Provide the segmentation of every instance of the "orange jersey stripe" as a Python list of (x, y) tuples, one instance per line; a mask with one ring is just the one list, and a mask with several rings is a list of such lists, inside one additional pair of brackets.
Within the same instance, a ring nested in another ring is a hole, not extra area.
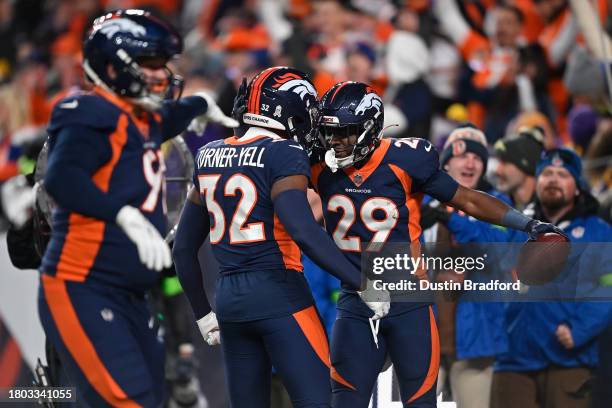
[(274, 230), (273, 234), (279, 248), (283, 257), (283, 261), (286, 268), (299, 271), (303, 271), (303, 266), (301, 262), (301, 253), (299, 248), (289, 235), (275, 213), (274, 218)]
[(260, 135), (249, 139), (241, 141), (240, 139), (235, 136), (229, 137), (225, 139), (224, 138), (224, 143), (230, 145), (244, 145), (270, 136)]
[(356, 388), (342, 377), (331, 364), (329, 354), (329, 348), (326, 335), (314, 305), (292, 314), (310, 344), (317, 355), (326, 366), (330, 368), (330, 374), (332, 379), (341, 384), (356, 391)]
[(424, 381), (420, 388), (415, 393), (406, 403), (410, 403), (417, 399), (428, 391), (435, 384), (440, 364), (440, 348), (438, 331), (434, 313), (433, 312), (432, 306), (429, 306), (431, 341), (431, 355), (429, 368)]
[(114, 407), (129, 408), (141, 407), (138, 403), (130, 399), (113, 378), (104, 365), (92, 343), (83, 329), (67, 292), (65, 281), (42, 274), (41, 276), (44, 293), (51, 315), (63, 341), (72, 356), (91, 385), (101, 396), (107, 402)]
[(317, 163), (311, 166), (311, 183), (315, 191), (317, 191), (318, 181), (320, 175), (324, 169), (326, 164), (322, 163)]
[[(411, 251), (411, 255), (416, 258), (420, 257), (420, 244), (419, 239), (422, 230), (420, 224), (420, 205), (423, 195), (422, 193), (414, 194), (410, 194), (412, 182), (411, 177), (403, 170), (396, 165), (390, 163), (389, 166), (400, 182), (405, 192), (406, 198), (406, 205), (409, 213), (408, 228), (411, 241), (410, 245)], [(423, 268), (414, 273), (421, 279), (427, 279), (426, 271)]]
[(9, 334), (9, 337), (0, 356), (0, 387), (4, 388), (15, 387), (22, 365), (21, 364), (21, 354), (18, 346), (14, 339)]
[[(57, 267), (57, 272), (56, 276), (65, 279), (77, 281), (84, 281), (94, 263), (103, 239), (105, 227), (104, 221), (74, 213), (69, 216), (68, 230)], [(99, 169), (93, 176), (93, 183), (104, 192), (108, 192), (111, 177), (123, 149), (127, 141), (127, 135), (128, 117), (124, 113), (119, 118), (116, 130), (110, 137), (112, 152), (111, 160)]]
[(421, 233), (420, 218), (420, 204), (423, 196), (421, 193), (417, 194), (411, 194), (412, 179), (407, 173), (396, 165), (390, 163), (389, 166), (400, 182), (405, 192), (406, 198), (406, 206), (409, 211), (409, 216), (408, 225), (410, 236), (412, 242), (419, 239)]

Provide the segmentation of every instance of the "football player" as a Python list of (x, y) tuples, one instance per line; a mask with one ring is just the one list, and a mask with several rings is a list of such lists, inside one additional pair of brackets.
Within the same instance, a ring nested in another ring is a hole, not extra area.
[(55, 105), (49, 127), (49, 160), (44, 182), (46, 189), (58, 206), (54, 212), (52, 233), (42, 261), (39, 301), (39, 314), (45, 333), (59, 354), (66, 376), (64, 385), (76, 386), (78, 406), (158, 407), (163, 400), (164, 380), (164, 351), (151, 324), (144, 292), (159, 281), (159, 271), (171, 264), (170, 250), (159, 233), (166, 233), (163, 203), (164, 167), (160, 149), (161, 143), (183, 131), (192, 122), (198, 126), (209, 120), (236, 127), (236, 122), (224, 114), (207, 94), (177, 99), (180, 81), (165, 64), (182, 51), (182, 39), (172, 27), (142, 10), (118, 10), (96, 19), (83, 44), (83, 69), (94, 86), (93, 91), (68, 97)]
[[(409, 252), (417, 257), (421, 254), (419, 242), (421, 231), (419, 219), (420, 201), (424, 193), (482, 220), (526, 231), (533, 236), (546, 231), (558, 231), (554, 226), (530, 219), (488, 194), (462, 187), (439, 168), (438, 152), (430, 143), (423, 139), (382, 139), (384, 107), (380, 97), (365, 83), (343, 82), (335, 85), (321, 98), (320, 132), (326, 151), (322, 161), (312, 166), (312, 184), (321, 197), (326, 227), (340, 249), (345, 252), (355, 266), (359, 268), (362, 251), (377, 251), (388, 242), (410, 243)], [(355, 291), (344, 286), (338, 305), (338, 316), (333, 329), (331, 344), (331, 363), (343, 382), (333, 379), (333, 393), (332, 406), (336, 408), (367, 408), (373, 387), (388, 354), (398, 375), (402, 403), (408, 407), (436, 407), (435, 387), (439, 363), (439, 342), (436, 324), (431, 304), (418, 302), (392, 302), (389, 314), (377, 323), (371, 321), (372, 313)], [(414, 272), (419, 279), (428, 279), (424, 270)]]
[[(202, 334), (209, 344), (219, 343), (219, 327), (221, 336), (231, 403), (234, 408), (262, 408), (270, 406), (270, 382), (272, 365), (281, 377), (295, 407), (329, 407), (331, 398), (329, 353), (327, 338), (302, 270), (300, 248), (310, 258), (354, 290), (360, 289), (361, 279), (358, 268), (351, 264), (315, 220), (306, 196), (310, 173), (309, 159), (303, 147), (293, 140), (309, 138), (316, 120), (318, 97), (312, 82), (300, 71), (285, 67), (271, 67), (256, 75), (247, 86), (244, 80), (235, 102), (235, 117), (239, 117), (243, 125), (240, 135), (209, 143), (197, 152), (194, 187), (187, 201), (179, 224), (173, 251), (178, 276), (191, 302)], [(216, 288), (216, 315), (212, 311), (204, 292), (197, 251), (208, 235), (220, 267)], [(332, 377), (340, 384), (349, 385), (332, 369)], [(380, 316), (384, 311), (375, 310)]]

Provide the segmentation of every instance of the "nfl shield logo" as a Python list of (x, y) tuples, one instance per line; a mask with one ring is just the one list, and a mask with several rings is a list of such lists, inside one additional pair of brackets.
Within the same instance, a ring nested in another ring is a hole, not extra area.
[(361, 175), (358, 173), (356, 174), (355, 174), (353, 178), (353, 182), (358, 186), (359, 186), (363, 183), (363, 179)]
[(563, 162), (561, 158), (557, 155), (555, 155), (552, 160), (552, 165), (556, 167), (561, 167), (563, 166)]

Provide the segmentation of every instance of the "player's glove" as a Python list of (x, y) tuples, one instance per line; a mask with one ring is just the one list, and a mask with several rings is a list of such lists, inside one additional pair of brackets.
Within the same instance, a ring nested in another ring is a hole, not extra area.
[(434, 225), (439, 222), (446, 225), (450, 220), (451, 214), (439, 201), (434, 199), (425, 204), (421, 205), (421, 214), (420, 221), (422, 230), (428, 229)]
[(560, 229), (554, 225), (549, 223), (545, 223), (538, 220), (533, 220), (528, 223), (526, 227), (526, 231), (529, 235), (529, 241), (537, 241), (538, 237), (543, 234), (548, 233), (555, 233), (560, 235), (564, 237), (569, 243), (569, 239), (565, 233)]
[(225, 115), (219, 107), (211, 95), (204, 91), (200, 91), (193, 94), (206, 100), (208, 106), (206, 112), (203, 114), (194, 118), (187, 128), (188, 131), (192, 131), (201, 137), (209, 122), (216, 123), (229, 128), (235, 128), (239, 126), (239, 123), (234, 119)]
[(155, 227), (145, 218), (139, 210), (131, 206), (125, 205), (118, 213), (116, 219), (117, 225), (125, 232), (128, 237), (137, 247), (140, 260), (147, 268), (159, 271), (172, 265), (172, 261), (170, 249)]
[(390, 309), (390, 301), (391, 301), (389, 292), (385, 290), (378, 290), (374, 289), (372, 280), (368, 280), (366, 289), (358, 293), (362, 300), (375, 314), (370, 318), (375, 321), (382, 318), (387, 315)]
[(205, 316), (196, 321), (201, 334), (207, 344), (211, 346), (218, 345), (221, 343), (220, 331), (215, 312), (210, 312)]

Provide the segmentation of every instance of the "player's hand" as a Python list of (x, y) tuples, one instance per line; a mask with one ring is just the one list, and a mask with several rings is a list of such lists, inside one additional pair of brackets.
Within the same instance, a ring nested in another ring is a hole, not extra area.
[(207, 110), (204, 114), (194, 118), (186, 130), (192, 131), (201, 137), (209, 122), (216, 123), (229, 128), (235, 128), (239, 126), (239, 123), (234, 119), (225, 115), (219, 107), (211, 95), (201, 90), (193, 95), (201, 97), (206, 100), (208, 106)]
[(554, 225), (549, 223), (545, 223), (538, 220), (531, 220), (527, 226), (526, 230), (529, 235), (529, 241), (537, 241), (539, 236), (546, 233), (554, 233), (564, 236), (569, 243), (569, 239), (565, 233), (560, 229)]
[(390, 301), (391, 301), (389, 292), (385, 290), (378, 290), (374, 289), (372, 281), (368, 279), (366, 290), (359, 292), (358, 293), (362, 300), (375, 314), (370, 318), (375, 321), (382, 318), (387, 315), (390, 309)]
[(422, 229), (427, 229), (439, 222), (443, 224), (447, 224), (451, 217), (451, 212), (447, 211), (445, 206), (441, 204), (438, 200), (433, 199), (426, 204), (421, 205), (421, 216), (420, 220)]
[(171, 252), (167, 244), (156, 229), (142, 214), (139, 210), (131, 206), (123, 206), (117, 215), (116, 220), (117, 225), (125, 232), (128, 237), (137, 247), (140, 260), (148, 268), (156, 271), (160, 271), (165, 268), (169, 268), (172, 264)]
[(572, 333), (570, 328), (565, 324), (560, 324), (557, 328), (555, 333), (557, 340), (561, 343), (563, 347), (569, 350), (570, 349), (574, 348), (574, 343)]
[(201, 334), (205, 342), (210, 346), (219, 345), (221, 342), (220, 331), (215, 312), (210, 312), (210, 313), (196, 321)]

